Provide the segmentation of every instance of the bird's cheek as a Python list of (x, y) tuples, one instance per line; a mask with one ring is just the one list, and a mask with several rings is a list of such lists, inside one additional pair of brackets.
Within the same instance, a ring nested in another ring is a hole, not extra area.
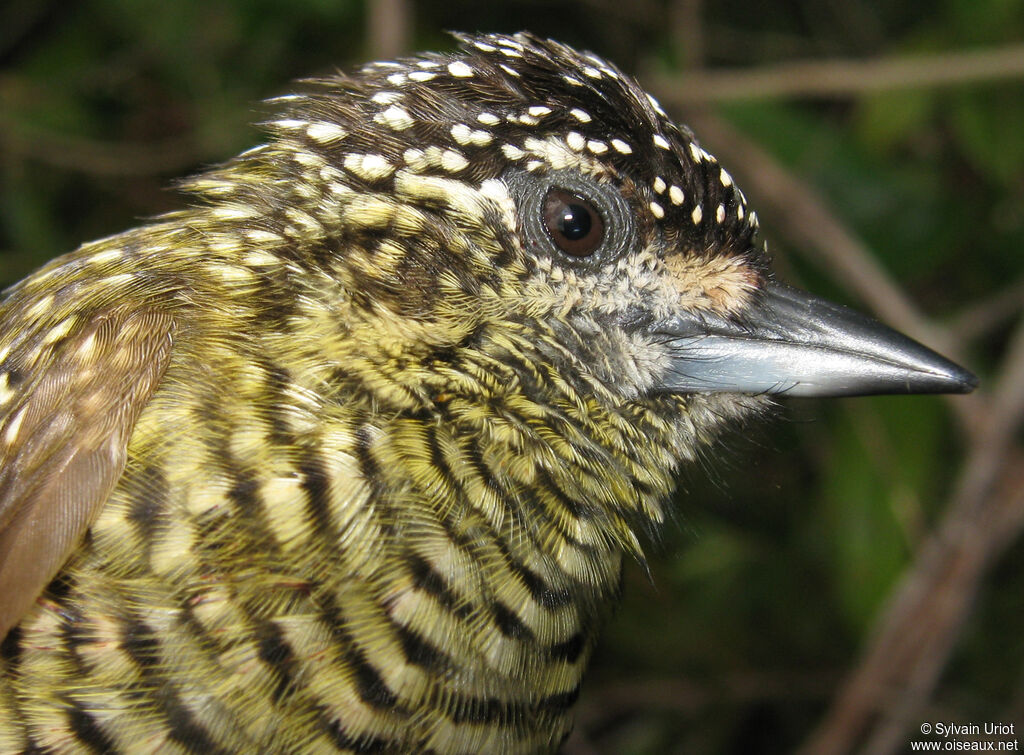
[(665, 264), (667, 274), (665, 284), (673, 297), (677, 299), (677, 306), (687, 310), (708, 310), (720, 316), (732, 315), (744, 309), (761, 283), (760, 274), (749, 266), (745, 259), (736, 257), (676, 254), (666, 257)]

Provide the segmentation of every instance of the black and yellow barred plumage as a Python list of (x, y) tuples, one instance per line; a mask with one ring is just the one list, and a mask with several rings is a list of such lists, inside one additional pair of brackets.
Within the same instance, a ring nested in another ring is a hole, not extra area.
[[(461, 38), (461, 52), (366, 66), (356, 74), (309, 83), (307, 93), (283, 98), (267, 143), (184, 185), (194, 198), (190, 208), (63, 256), (8, 291), (0, 306), (0, 628), (5, 632), (0, 683), (0, 752), (61, 752), (543, 752), (555, 749), (571, 727), (570, 711), (598, 631), (618, 592), (622, 556), (641, 557), (639, 533), (661, 524), (676, 465), (699, 454), (722, 428), (767, 406), (766, 394), (969, 389), (971, 376), (895, 334), (772, 282), (764, 251), (754, 243), (757, 222), (728, 173), (629, 79), (598, 57), (529, 35)], [(851, 324), (838, 339), (806, 335), (814, 317)], [(744, 351), (752, 344), (781, 351), (770, 369)], [(793, 339), (782, 325), (802, 317), (804, 331)]]

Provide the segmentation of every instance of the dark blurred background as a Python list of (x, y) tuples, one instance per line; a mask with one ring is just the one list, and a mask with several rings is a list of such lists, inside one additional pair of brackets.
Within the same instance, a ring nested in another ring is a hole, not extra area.
[[(649, 549), (649, 569), (629, 567), (625, 603), (606, 632), (588, 680), (568, 753), (658, 753), (905, 752), (913, 740), (952, 741), (920, 733), (923, 723), (1004, 723), (1024, 730), (1024, 469), (1020, 430), (1024, 404), (1024, 3), (1017, 0), (728, 0), (425, 2), (333, 0), (195, 0), (6, 0), (0, 7), (0, 286), (12, 283), (51, 257), (180, 205), (170, 182), (259, 142), (260, 99), (287, 92), (291, 80), (410, 50), (451, 48), (445, 29), (510, 32), (525, 29), (591, 49), (639, 76), (736, 176), (758, 214), (781, 277), (870, 311), (964, 362), (983, 378), (974, 396), (785, 402), (773, 424), (733, 434), (724, 455), (683, 473), (676, 520)], [(965, 740), (1015, 742), (1018, 734)]]

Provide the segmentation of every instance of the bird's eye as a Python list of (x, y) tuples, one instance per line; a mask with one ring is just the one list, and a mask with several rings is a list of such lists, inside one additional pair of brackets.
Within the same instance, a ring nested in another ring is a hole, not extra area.
[(578, 269), (592, 269), (637, 249), (638, 237), (633, 211), (616, 182), (599, 180), (572, 170), (556, 170), (541, 172), (511, 169), (503, 177), (517, 205), (524, 247), (535, 255), (544, 255), (560, 265), (566, 264)]
[(556, 246), (564, 253), (574, 257), (588, 257), (600, 247), (605, 235), (604, 223), (600, 214), (590, 202), (576, 194), (559, 188), (551, 188), (546, 195), (543, 206), (543, 220), (544, 226)]

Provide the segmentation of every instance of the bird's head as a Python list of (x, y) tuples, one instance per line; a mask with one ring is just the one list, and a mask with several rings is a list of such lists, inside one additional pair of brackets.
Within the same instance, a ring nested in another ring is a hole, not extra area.
[(631, 79), (596, 55), (523, 34), (460, 37), (460, 52), (371, 64), (353, 74), (316, 81), (305, 94), (280, 98), (285, 111), (269, 123), (274, 138), (218, 172), (194, 180), (191, 188), (207, 197), (223, 217), (246, 223), (249, 242), (291, 251), (297, 262), (324, 271), (351, 337), (391, 359), (430, 359), (487, 342), (491, 350), (549, 364), (580, 395), (598, 394), (616, 402), (706, 402), (709, 423), (759, 405), (768, 394), (812, 395), (963, 391), (973, 388), (974, 376), (912, 341), (863, 316), (774, 281), (764, 249), (755, 239), (759, 222), (728, 172)]
[[(425, 512), (446, 525), (453, 506), (467, 507), (460, 528), (480, 522), (518, 544), (523, 532), (573, 580), (603, 597), (615, 583), (617, 559), (593, 555), (640, 549), (632, 524), (658, 522), (676, 463), (697, 453), (724, 423), (764, 405), (771, 394), (830, 395), (883, 392), (963, 392), (975, 385), (970, 373), (875, 321), (776, 282), (756, 237), (757, 221), (730, 175), (629, 78), (600, 58), (527, 35), (461, 37), (459, 53), (408, 58), (309, 83), (306, 93), (281, 98), (268, 142), (185, 184), (200, 202), (155, 224), (85, 246), (13, 287), (1, 303), (6, 321), (0, 347), (0, 530), (0, 583), (45, 585), (117, 483), (128, 458), (144, 458), (146, 435), (134, 427), (137, 417), (186, 416), (184, 395), (201, 391), (206, 424), (231, 435), (238, 462), (262, 469), (263, 413), (290, 464), (316, 444), (337, 468), (344, 492), (377, 479), (378, 499), (399, 498), (410, 521)], [(37, 593), (26, 588), (0, 608), (0, 632), (11, 626)], [(237, 416), (218, 409), (204, 388), (240, 394)], [(301, 477), (312, 498), (326, 476), (313, 467)], [(60, 515), (59, 538), (35, 523), (55, 520)]]

